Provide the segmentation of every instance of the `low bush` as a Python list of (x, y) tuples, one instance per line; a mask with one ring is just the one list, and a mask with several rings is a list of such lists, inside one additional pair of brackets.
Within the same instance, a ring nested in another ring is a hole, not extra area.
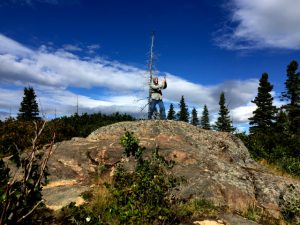
[(32, 140), (32, 149), (21, 156), (19, 151), (13, 157), (9, 158), (15, 160), (17, 169), (13, 172), (1, 158), (0, 160), (0, 225), (30, 224), (30, 218), (35, 210), (43, 204), (41, 191), (43, 185), (47, 184), (47, 162), (53, 151), (54, 137), (50, 145), (41, 152), (38, 146), (38, 142), (46, 123), (44, 122), (41, 128), (38, 128), (38, 123), (35, 123), (36, 126), (35, 131), (35, 135)]
[(279, 199), (279, 203), (282, 215), (283, 215), (286, 220), (293, 224), (300, 224), (300, 195), (299, 190), (297, 191), (295, 186), (291, 184), (292, 185), (288, 185), (286, 189), (281, 193)]
[(124, 148), (124, 155), (135, 161), (136, 165), (133, 171), (127, 171), (121, 162), (117, 166), (111, 183), (107, 183), (103, 186), (98, 187), (94, 190), (93, 195), (88, 204), (77, 207), (73, 204), (64, 208), (63, 216), (69, 224), (152, 224), (179, 224), (179, 216), (175, 213), (179, 212), (174, 207), (168, 197), (172, 188), (176, 186), (181, 180), (171, 175), (167, 174), (167, 170), (173, 166), (174, 162), (166, 160), (165, 158), (158, 154), (158, 149), (155, 150), (150, 158), (146, 160), (142, 158), (143, 148), (138, 144), (138, 139), (134, 137), (132, 133), (126, 132), (120, 140)]
[(269, 163), (276, 166), (281, 170), (293, 176), (300, 177), (300, 142), (297, 136), (291, 136), (286, 135), (283, 137), (277, 134), (271, 135), (270, 133), (266, 135), (260, 133), (252, 135), (248, 135), (244, 133), (236, 134), (243, 142), (248, 149), (252, 157), (257, 160), (265, 160)]

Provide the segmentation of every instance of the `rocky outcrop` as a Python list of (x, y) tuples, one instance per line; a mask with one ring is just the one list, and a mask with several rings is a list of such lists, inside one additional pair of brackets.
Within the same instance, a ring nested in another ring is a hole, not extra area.
[[(57, 149), (49, 162), (50, 176), (51, 182), (58, 182), (66, 180), (76, 180), (75, 184), (71, 182), (70, 187), (79, 186), (86, 186), (85, 182), (99, 171), (104, 164), (113, 169), (116, 162), (121, 161), (123, 149), (120, 144), (120, 138), (127, 130), (133, 132), (140, 141), (140, 145), (146, 147), (145, 153), (149, 154), (158, 144), (160, 154), (177, 162), (172, 170), (175, 175), (185, 177), (187, 182), (174, 190), (174, 195), (179, 199), (191, 199), (198, 198), (210, 200), (217, 205), (225, 206), (232, 210), (242, 211), (254, 204), (274, 217), (280, 217), (279, 200), (280, 193), (291, 183), (296, 187), (296, 191), (300, 192), (300, 182), (289, 178), (276, 175), (270, 172), (251, 158), (247, 149), (239, 139), (228, 133), (204, 130), (183, 122), (173, 121), (136, 121), (134, 122), (123, 122), (103, 127), (95, 131), (86, 138), (77, 138), (57, 144)], [(51, 194), (58, 194), (60, 189), (48, 189), (45, 198), (51, 199)], [(62, 186), (57, 186), (62, 190)]]

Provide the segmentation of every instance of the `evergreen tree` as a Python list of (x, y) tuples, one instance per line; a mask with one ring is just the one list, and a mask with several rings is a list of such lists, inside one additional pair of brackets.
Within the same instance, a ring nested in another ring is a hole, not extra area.
[(175, 113), (173, 104), (170, 104), (170, 106), (167, 117), (168, 120), (175, 120), (176, 117), (175, 116), (176, 113)]
[(273, 106), (273, 98), (271, 94), (273, 87), (268, 80), (268, 75), (267, 73), (263, 73), (259, 82), (258, 93), (254, 100), (251, 102), (256, 104), (257, 108), (253, 113), (253, 117), (249, 118), (250, 124), (253, 127), (250, 127), (250, 133), (261, 132), (259, 131), (265, 132), (267, 128), (268, 129), (272, 127), (275, 117), (277, 110), (275, 106)]
[(189, 120), (189, 115), (188, 108), (185, 102), (184, 97), (185, 96), (182, 96), (180, 101), (179, 106), (180, 111), (178, 113), (178, 119), (179, 121), (183, 121), (188, 122)]
[(282, 135), (288, 135), (289, 131), (289, 124), (288, 117), (286, 113), (283, 109), (280, 109), (277, 115), (276, 116), (274, 127), (275, 134), (276, 133)]
[(209, 120), (209, 114), (208, 109), (206, 105), (204, 105), (204, 106), (201, 119), (200, 124), (201, 128), (205, 129), (210, 130), (211, 128)]
[(35, 120), (40, 119), (39, 114), (39, 110), (38, 105), (36, 101), (36, 95), (34, 89), (31, 87), (26, 88), (25, 86), (24, 91), (23, 101), (21, 102), (19, 111), (18, 118), (19, 119), (27, 121)]
[(215, 125), (215, 129), (218, 131), (229, 132), (231, 132), (235, 130), (233, 126), (232, 125), (232, 121), (230, 120), (229, 111), (227, 107), (225, 105), (226, 100), (225, 99), (225, 95), (223, 91), (220, 96), (219, 106), (220, 104), (219, 116)]
[(288, 65), (287, 70), (287, 79), (285, 83), (286, 89), (286, 91), (282, 93), (282, 99), (285, 100), (289, 101), (289, 102), (285, 107), (288, 113), (288, 115), (290, 123), (290, 131), (295, 134), (296, 133), (300, 134), (300, 73), (295, 71), (299, 70), (298, 69), (298, 63), (294, 60)]
[(196, 111), (195, 106), (192, 110), (191, 115), (192, 115), (191, 122), (192, 125), (197, 126), (199, 125), (199, 121), (197, 113), (197, 109)]

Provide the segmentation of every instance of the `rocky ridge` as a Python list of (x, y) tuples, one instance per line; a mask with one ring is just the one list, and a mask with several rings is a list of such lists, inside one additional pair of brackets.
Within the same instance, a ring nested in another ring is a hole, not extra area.
[(252, 159), (243, 143), (233, 135), (228, 133), (203, 130), (184, 122), (172, 121), (147, 121), (123, 122), (103, 127), (93, 132), (86, 138), (77, 138), (57, 144), (57, 150), (49, 161), (50, 177), (51, 182), (49, 188), (43, 190), (47, 205), (56, 209), (72, 201), (81, 201), (78, 194), (90, 188), (87, 182), (89, 177), (97, 174), (101, 165), (107, 165), (113, 171), (114, 165), (121, 160), (123, 149), (120, 144), (120, 138), (127, 130), (131, 132), (140, 140), (140, 144), (146, 148), (145, 153), (149, 155), (154, 148), (159, 146), (159, 153), (167, 158), (177, 162), (171, 172), (178, 176), (183, 176), (188, 181), (173, 191), (176, 198), (185, 200), (199, 198), (211, 201), (217, 205), (225, 206), (233, 211), (243, 211), (254, 204), (275, 218), (280, 217), (279, 196), (291, 183), (296, 187), (296, 191), (300, 192), (300, 181), (273, 174)]

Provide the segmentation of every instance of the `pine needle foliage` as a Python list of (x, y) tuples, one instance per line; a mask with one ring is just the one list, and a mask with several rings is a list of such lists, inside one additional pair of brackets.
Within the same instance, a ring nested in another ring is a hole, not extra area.
[(204, 105), (204, 106), (201, 118), (200, 123), (201, 128), (208, 130), (212, 129), (211, 128), (210, 124), (209, 115), (208, 109), (206, 105)]
[(175, 120), (176, 118), (176, 112), (175, 112), (173, 104), (170, 104), (170, 106), (167, 117), (168, 120)]
[(195, 108), (195, 106), (192, 110), (191, 114), (192, 114), (191, 120), (191, 124), (195, 126), (198, 126), (199, 125), (199, 121), (197, 111)]
[(249, 118), (250, 124), (252, 126), (250, 129), (250, 133), (261, 132), (265, 132), (267, 128), (268, 129), (272, 127), (275, 119), (277, 110), (275, 106), (273, 106), (273, 98), (271, 94), (273, 87), (268, 80), (268, 75), (267, 73), (263, 73), (259, 82), (258, 93), (254, 100), (253, 99), (252, 103), (256, 104), (257, 108), (256, 109), (253, 113), (253, 117)]
[(220, 95), (220, 99), (219, 103), (220, 107), (219, 112), (219, 116), (217, 120), (215, 125), (215, 129), (218, 131), (227, 132), (232, 132), (235, 130), (233, 126), (232, 127), (232, 122), (230, 118), (230, 114), (229, 110), (225, 104), (226, 104), (226, 101), (224, 92), (223, 91)]
[(290, 130), (293, 134), (297, 134), (300, 135), (300, 72), (297, 72), (298, 68), (298, 62), (294, 60), (288, 65), (287, 70), (287, 79), (285, 82), (285, 86), (286, 90), (282, 93), (282, 100), (286, 100), (290, 103), (284, 106), (287, 110), (290, 123)]
[(184, 96), (182, 96), (179, 104), (179, 109), (180, 109), (178, 113), (178, 120), (180, 121), (189, 122), (189, 115), (188, 108), (185, 102)]
[(22, 120), (27, 121), (37, 120), (40, 119), (39, 114), (39, 108), (36, 99), (36, 95), (34, 89), (31, 87), (25, 87), (24, 90), (24, 94), (22, 102), (21, 101), (18, 117), (18, 119)]

